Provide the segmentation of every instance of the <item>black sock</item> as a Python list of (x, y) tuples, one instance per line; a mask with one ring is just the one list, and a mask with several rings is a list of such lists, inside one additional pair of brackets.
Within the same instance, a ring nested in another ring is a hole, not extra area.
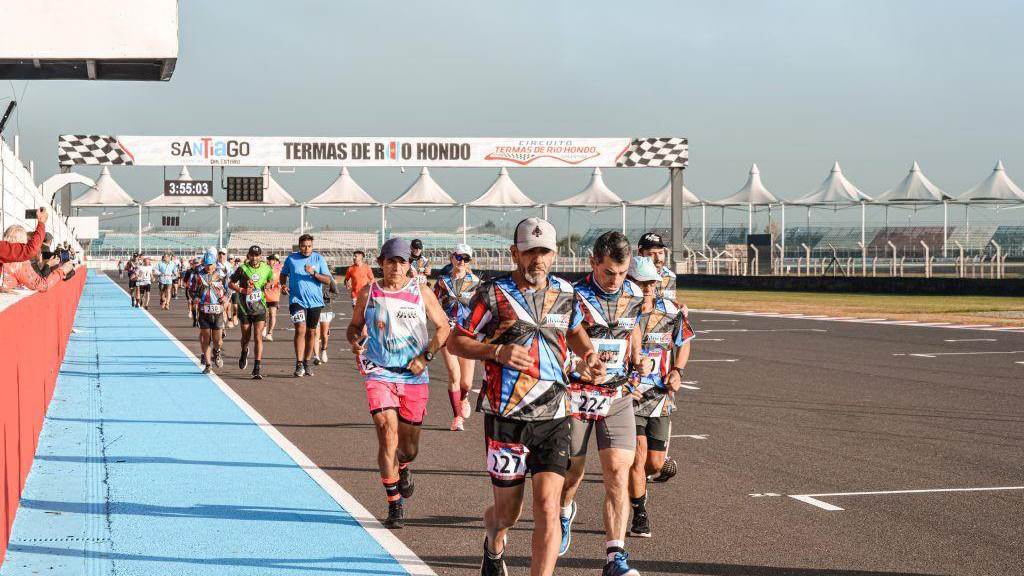
[(387, 501), (390, 503), (400, 501), (401, 497), (398, 488), (398, 479), (382, 479), (382, 483), (385, 489)]
[(630, 498), (630, 502), (632, 507), (634, 511), (641, 510), (645, 509), (646, 499), (646, 494), (637, 498)]

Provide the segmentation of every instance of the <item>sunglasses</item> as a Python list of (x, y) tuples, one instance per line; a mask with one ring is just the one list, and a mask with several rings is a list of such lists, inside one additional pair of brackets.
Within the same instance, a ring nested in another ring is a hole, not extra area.
[(453, 259), (458, 262), (467, 262), (471, 261), (471, 257), (467, 255), (457, 254), (453, 254)]

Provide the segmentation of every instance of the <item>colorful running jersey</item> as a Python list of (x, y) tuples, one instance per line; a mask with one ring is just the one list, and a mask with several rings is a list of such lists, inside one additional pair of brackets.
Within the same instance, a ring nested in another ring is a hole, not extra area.
[(673, 301), (663, 298), (656, 298), (654, 309), (647, 313), (642, 313), (640, 318), (642, 355), (654, 363), (651, 374), (640, 379), (639, 391), (643, 394), (642, 400), (634, 401), (635, 412), (638, 416), (655, 417), (668, 415), (674, 408), (674, 404), (668, 395), (665, 383), (668, 373), (673, 367), (676, 353), (685, 343), (694, 338), (695, 334), (686, 315)]
[(545, 421), (569, 416), (568, 377), (565, 371), (567, 352), (567, 333), (580, 325), (581, 313), (570, 282), (549, 274), (547, 287), (541, 290), (520, 291), (510, 274), (480, 284), (461, 323), (455, 328), (489, 345), (516, 344), (526, 348), (534, 360), (532, 368), (524, 373), (489, 359), (484, 362), (484, 379), (480, 402), (481, 409), (486, 413), (520, 421)]
[(446, 314), (454, 325), (460, 322), (467, 312), (469, 304), (481, 282), (480, 278), (471, 272), (467, 272), (462, 278), (456, 279), (450, 275), (446, 275), (439, 278), (434, 287), (434, 293)]
[(225, 303), (228, 296), (224, 278), (220, 277), (218, 270), (211, 274), (201, 272), (193, 275), (192, 279), (193, 293), (202, 312), (215, 314), (221, 312), (214, 307), (221, 306)]
[(427, 384), (429, 380), (427, 368), (417, 375), (406, 368), (411, 361), (425, 351), (429, 343), (426, 312), (419, 282), (411, 280), (402, 288), (394, 292), (384, 291), (376, 281), (370, 287), (364, 316), (368, 337), (365, 353), (358, 359), (360, 370), (366, 378), (404, 384)]
[[(632, 281), (626, 280), (618, 292), (613, 294), (606, 293), (593, 281), (592, 274), (574, 284), (576, 298), (580, 303), (582, 314), (582, 323), (590, 338), (598, 357), (606, 364), (606, 376), (604, 381), (593, 383), (609, 387), (619, 388), (616, 396), (620, 395), (632, 369), (631, 356), (632, 332), (639, 320), (643, 300), (642, 289)], [(574, 384), (581, 383), (578, 373), (574, 372), (570, 375)]]
[(663, 266), (660, 272), (661, 277), (661, 281), (656, 292), (658, 297), (665, 298), (677, 302), (676, 287), (677, 276), (669, 267)]

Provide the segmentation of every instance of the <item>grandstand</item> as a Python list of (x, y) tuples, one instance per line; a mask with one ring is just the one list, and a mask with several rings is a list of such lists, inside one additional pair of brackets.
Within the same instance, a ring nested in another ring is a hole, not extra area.
[[(178, 256), (188, 256), (198, 253), (210, 246), (217, 246), (219, 236), (215, 233), (189, 232), (151, 232), (142, 235), (142, 249), (145, 254), (161, 254), (165, 252), (170, 252)], [(99, 237), (91, 242), (89, 248), (89, 254), (91, 258), (122, 258), (138, 251), (138, 235), (133, 232), (100, 232)]]

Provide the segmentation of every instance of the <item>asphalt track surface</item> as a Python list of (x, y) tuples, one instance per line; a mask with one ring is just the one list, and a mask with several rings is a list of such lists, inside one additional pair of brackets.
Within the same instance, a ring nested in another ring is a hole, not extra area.
[[(1024, 574), (1024, 412), (1024, 333), (755, 317), (697, 312), (692, 315), (698, 335), (686, 377), (688, 387), (673, 418), (672, 456), (680, 462), (680, 475), (649, 490), (653, 539), (626, 539), (635, 567), (645, 574), (889, 576), (899, 574)], [(227, 331), (225, 366), (217, 373), (265, 418), (374, 514), (387, 515), (376, 465), (376, 443), (361, 383), (343, 336), (352, 309), (348, 300), (338, 303), (329, 363), (315, 368), (315, 377), (293, 378), (292, 332), (279, 328), (265, 352), (263, 381), (253, 381), (236, 367), (239, 329)], [(443, 361), (432, 363), (431, 397), (415, 470), (416, 495), (407, 502), (407, 524), (396, 535), (439, 574), (477, 574), (483, 532), (481, 515), (490, 498), (490, 484), (483, 467), (482, 417), (474, 413), (463, 433), (447, 431), (450, 418)], [(592, 460), (580, 496), (572, 550), (558, 563), (558, 574), (595, 574), (604, 564), (600, 471)], [(168, 313), (153, 302), (149, 311), (192, 350), (198, 350), (198, 338), (179, 299)], [(530, 516), (529, 506), (510, 538), (506, 559), (512, 574), (528, 573)], [(847, 493), (942, 490), (878, 495)]]

